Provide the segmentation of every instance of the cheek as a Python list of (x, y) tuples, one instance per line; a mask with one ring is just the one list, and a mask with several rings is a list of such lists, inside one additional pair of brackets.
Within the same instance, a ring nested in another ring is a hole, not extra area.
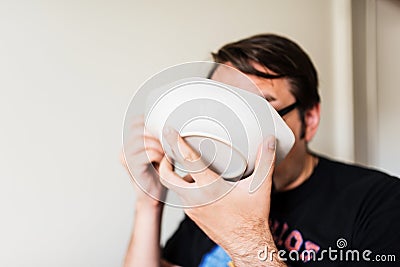
[(300, 140), (301, 129), (302, 127), (300, 119), (299, 120), (298, 116), (291, 116), (287, 118), (285, 118), (286, 125), (287, 124), (294, 134), (295, 138), (296, 141)]

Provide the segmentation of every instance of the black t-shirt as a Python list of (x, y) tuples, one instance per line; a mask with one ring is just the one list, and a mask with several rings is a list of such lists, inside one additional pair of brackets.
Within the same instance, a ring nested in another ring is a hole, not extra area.
[[(274, 237), (275, 243), (289, 266), (400, 266), (400, 232), (398, 228), (400, 224), (400, 180), (378, 171), (332, 161), (323, 157), (319, 157), (319, 162), (310, 178), (298, 187), (286, 192), (273, 193), (271, 197), (270, 226)], [(216, 245), (186, 216), (178, 229), (168, 241), (163, 251), (164, 258), (171, 262), (185, 267), (198, 266), (210, 266), (204, 264), (204, 258), (216, 252)], [(219, 264), (213, 266), (226, 266), (226, 259)], [(256, 258), (259, 251), (254, 251)]]

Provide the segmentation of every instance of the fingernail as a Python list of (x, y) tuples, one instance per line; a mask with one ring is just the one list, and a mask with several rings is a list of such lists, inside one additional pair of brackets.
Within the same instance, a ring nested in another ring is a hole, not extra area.
[(172, 128), (168, 126), (165, 126), (163, 130), (163, 135), (165, 139), (166, 139), (168, 143), (172, 144), (177, 142), (177, 132)]
[(271, 137), (269, 138), (268, 139), (268, 143), (267, 145), (269, 150), (273, 151), (274, 149), (275, 151), (276, 145), (276, 141), (275, 137)]
[(172, 128), (168, 126), (165, 126), (163, 129), (163, 134), (166, 135), (170, 135), (172, 132)]

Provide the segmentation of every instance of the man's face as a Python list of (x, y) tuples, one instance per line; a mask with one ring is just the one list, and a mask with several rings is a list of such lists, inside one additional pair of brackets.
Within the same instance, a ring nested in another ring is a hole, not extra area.
[[(217, 68), (212, 78), (217, 80), (258, 94), (262, 96), (278, 111), (291, 105), (297, 101), (290, 91), (290, 86), (289, 81), (285, 78), (269, 79), (247, 74), (247, 78), (258, 87), (258, 92), (255, 92), (254, 87), (248, 85), (250, 81), (244, 81), (242, 73), (237, 73), (234, 71), (229, 71), (228, 68), (223, 67), (221, 68)], [(295, 109), (285, 114), (282, 118), (293, 132), (295, 137), (295, 142), (291, 150), (284, 160), (275, 168), (274, 177), (274, 182), (283, 179), (285, 180), (285, 184), (297, 178), (303, 167), (305, 156), (307, 152), (307, 142), (310, 141), (310, 137), (301, 138), (302, 126), (302, 121), (298, 109)], [(275, 74), (275, 73), (255, 63), (254, 66), (257, 70), (271, 74)], [(231, 64), (227, 63), (226, 65), (232, 66)]]

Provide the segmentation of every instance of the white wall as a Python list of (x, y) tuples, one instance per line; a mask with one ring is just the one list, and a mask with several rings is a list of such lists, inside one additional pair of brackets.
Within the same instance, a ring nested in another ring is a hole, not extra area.
[(378, 97), (377, 101), (378, 127), (378, 148), (376, 158), (375, 165), (395, 175), (400, 175), (399, 155), (400, 147), (398, 140), (400, 136), (400, 126), (399, 121), (400, 107), (399, 103), (400, 97), (400, 92), (399, 88), (400, 82), (400, 53), (399, 49), (400, 45), (400, 1), (396, 0), (380, 0), (376, 2), (377, 44), (377, 92)]
[(400, 175), (400, 167), (398, 163), (400, 144), (397, 139), (400, 134), (399, 116), (400, 108), (398, 101), (400, 94), (398, 87), (400, 83), (399, 73), (400, 65), (400, 53), (398, 47), (400, 47), (400, 2), (396, 0), (352, 0), (353, 10), (354, 80), (355, 142), (355, 161), (364, 164), (378, 168), (398, 176)]
[[(1, 212), (0, 231), (0, 266), (117, 266), (121, 264), (130, 233), (133, 213), (134, 195), (129, 179), (119, 163), (123, 116), (131, 96), (146, 78), (165, 67), (186, 61), (209, 59), (209, 53), (227, 42), (262, 32), (273, 32), (286, 35), (299, 42), (310, 55), (319, 70), (323, 103), (323, 118), (319, 134), (312, 145), (318, 151), (347, 160), (352, 160), (353, 147), (352, 116), (340, 118), (334, 111), (339, 107), (351, 111), (351, 103), (342, 100), (334, 90), (350, 84), (345, 71), (351, 67), (351, 59), (338, 60), (334, 58), (342, 52), (348, 57), (349, 39), (349, 5), (346, 0), (216, 1), (108, 1), (102, 0), (42, 1), (2, 0), (0, 4), (0, 178), (0, 208)], [(163, 241), (172, 232), (182, 211), (169, 209), (164, 224)]]

